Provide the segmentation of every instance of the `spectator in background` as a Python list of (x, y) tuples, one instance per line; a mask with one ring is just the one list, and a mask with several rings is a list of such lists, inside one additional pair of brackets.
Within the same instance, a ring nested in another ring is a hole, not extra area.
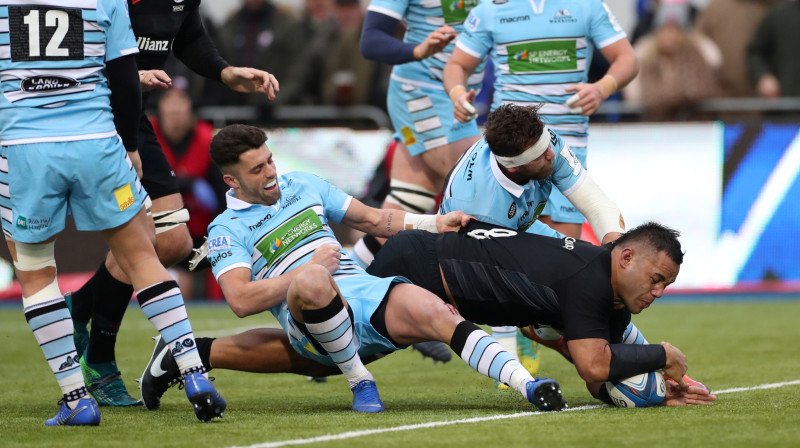
[(758, 94), (763, 97), (772, 98), (783, 96), (788, 97), (795, 97), (800, 96), (800, 59), (798, 55), (798, 44), (800, 44), (800, 0), (791, 0), (779, 3), (770, 8), (757, 29), (747, 49), (747, 61), (749, 74), (756, 87)]
[[(294, 73), (297, 58), (307, 50), (308, 37), (303, 26), (291, 15), (280, 10), (267, 0), (244, 0), (243, 6), (228, 19), (218, 30), (218, 47), (221, 54), (231, 65), (253, 67), (263, 69), (269, 68), (269, 72), (281, 81), (281, 92), (272, 105), (297, 103), (303, 92), (302, 86), (298, 86), (298, 82), (303, 82)], [(244, 94), (233, 93), (226, 91), (224, 97), (224, 104), (239, 105), (249, 104), (260, 106), (262, 113), (269, 113), (270, 104), (263, 97)]]
[[(636, 7), (637, 22), (631, 35), (631, 43), (635, 45), (641, 38), (652, 33), (657, 27), (655, 23), (657, 14), (659, 7), (662, 3), (670, 3), (672, 0), (636, 0)], [(687, 3), (690, 23), (694, 23), (698, 10), (693, 4)]]
[(321, 82), (322, 103), (342, 106), (371, 104), (380, 105), (386, 92), (380, 89), (380, 84), (378, 78), (381, 72), (378, 64), (363, 57), (360, 51), (360, 39), (365, 12), (359, 0), (335, 0), (334, 15), (337, 27), (336, 33), (326, 55)]
[(652, 34), (644, 37), (634, 46), (641, 65), (639, 76), (624, 90), (625, 100), (640, 102), (644, 105), (647, 118), (653, 120), (665, 120), (678, 118), (681, 114), (691, 110), (692, 106), (702, 100), (718, 96), (719, 86), (715, 73), (721, 62), (721, 53), (711, 40), (690, 30), (690, 9), (687, 2), (674, 1), (660, 5), (655, 18), (656, 29)]
[(746, 62), (747, 46), (768, 9), (776, 0), (711, 0), (699, 16), (696, 25), (696, 31), (710, 38), (718, 47), (722, 56), (722, 63), (718, 71), (718, 76), (722, 96), (729, 97), (749, 97), (756, 96), (756, 91), (748, 76)]
[[(224, 192), (228, 189), (218, 170), (214, 169), (208, 150), (213, 134), (212, 124), (194, 118), (192, 101), (187, 91), (173, 86), (159, 97), (157, 117), (150, 117), (158, 141), (176, 176), (185, 207), (189, 211), (190, 219), (187, 225), (195, 247), (200, 246), (207, 231), (207, 227), (216, 215), (224, 209)], [(193, 275), (188, 271), (185, 261), (175, 267), (178, 274), (178, 283), (186, 299), (196, 296)], [(181, 78), (176, 78), (173, 85), (186, 84), (179, 82)]]

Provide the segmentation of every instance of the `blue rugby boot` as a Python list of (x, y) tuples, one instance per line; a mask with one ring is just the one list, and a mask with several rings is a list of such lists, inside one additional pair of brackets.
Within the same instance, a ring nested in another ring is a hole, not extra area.
[(552, 379), (544, 378), (535, 378), (534, 381), (528, 382), (526, 386), (527, 396), (528, 401), (533, 404), (541, 411), (560, 411), (568, 406), (562, 395), (558, 382)]
[(381, 412), (385, 410), (384, 406), (379, 396), (378, 390), (375, 382), (371, 380), (362, 380), (353, 387), (351, 389), (353, 393), (353, 402), (352, 409), (357, 412), (374, 413)]
[(95, 426), (99, 425), (101, 419), (98, 407), (95, 401), (92, 397), (88, 396), (77, 401), (76, 405), (74, 409), (70, 409), (64, 399), (58, 401), (61, 406), (56, 415), (45, 422), (45, 426)]
[(216, 417), (222, 418), (227, 405), (226, 401), (218, 392), (209, 379), (199, 372), (195, 372), (184, 375), (184, 383), (187, 397), (193, 405), (195, 414), (200, 421), (207, 422)]

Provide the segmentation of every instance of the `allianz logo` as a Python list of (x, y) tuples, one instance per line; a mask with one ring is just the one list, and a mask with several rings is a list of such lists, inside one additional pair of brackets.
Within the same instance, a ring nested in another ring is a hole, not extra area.
[(137, 37), (137, 44), (140, 51), (164, 52), (169, 51), (170, 40), (155, 40), (145, 36)]

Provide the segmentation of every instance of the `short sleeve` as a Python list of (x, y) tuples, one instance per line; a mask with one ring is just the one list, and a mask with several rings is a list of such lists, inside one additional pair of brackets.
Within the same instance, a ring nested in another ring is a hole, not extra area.
[(252, 270), (252, 261), (251, 252), (235, 233), (228, 227), (212, 222), (209, 228), (208, 252), (207, 257), (212, 267), (212, 272), (217, 279), (223, 274), (235, 268), (244, 267)]
[(108, 29), (106, 29), (105, 61), (113, 60), (120, 57), (138, 53), (138, 48), (131, 24), (128, 12), (128, 6), (126, 0), (108, 0), (104, 2), (108, 10), (106, 11), (109, 20)]
[(329, 220), (339, 224), (343, 219), (352, 200), (352, 196), (348, 195), (325, 180), (313, 174), (303, 173), (305, 181), (307, 182), (317, 191), (321, 198), (325, 217)]
[(597, 48), (603, 48), (618, 41), (627, 37), (627, 36), (615, 17), (604, 1), (592, 1), (592, 13), (591, 28), (588, 33)]
[(569, 146), (555, 132), (551, 131), (551, 146), (555, 154), (554, 167), (554, 171), (550, 178), (554, 186), (557, 188), (566, 196), (572, 193), (583, 181), (586, 175), (586, 171), (577, 157)]
[(408, 0), (372, 0), (367, 8), (368, 10), (386, 15), (400, 21), (404, 18), (409, 5)]
[(460, 33), (455, 45), (462, 50), (475, 58), (482, 59), (490, 52), (493, 45), (493, 39), (486, 15), (486, 5), (481, 3), (471, 10), (464, 24), (464, 30)]

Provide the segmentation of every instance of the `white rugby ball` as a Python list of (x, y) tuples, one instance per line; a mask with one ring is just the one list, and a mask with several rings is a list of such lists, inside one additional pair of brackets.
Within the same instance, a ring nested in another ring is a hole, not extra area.
[(622, 408), (645, 407), (657, 406), (664, 402), (666, 393), (666, 386), (663, 374), (660, 370), (634, 376), (623, 380), (607, 381), (604, 386), (615, 405)]

